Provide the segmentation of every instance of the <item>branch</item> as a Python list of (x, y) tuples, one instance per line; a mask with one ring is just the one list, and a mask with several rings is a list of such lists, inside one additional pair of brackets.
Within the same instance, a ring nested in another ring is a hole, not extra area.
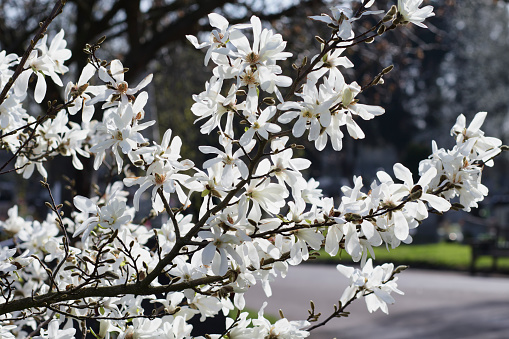
[(67, 0), (57, 0), (57, 1), (52, 11), (47, 19), (41, 24), (39, 29), (31, 41), (29, 46), (26, 50), (12, 77), (9, 80), (4, 88), (0, 94), (0, 105), (3, 103), (7, 96), (8, 92), (13, 85), (16, 80), (23, 71), (24, 70), (24, 66), (28, 58), (35, 47), (36, 43), (43, 37), (49, 24), (61, 13), (64, 6)]
[(58, 302), (76, 300), (92, 297), (114, 297), (122, 295), (152, 295), (156, 294), (180, 291), (202, 285), (208, 285), (229, 279), (233, 273), (230, 271), (223, 276), (209, 276), (186, 282), (159, 286), (147, 286), (143, 284), (144, 280), (138, 283), (117, 285), (113, 286), (89, 287), (76, 290), (56, 292), (52, 292), (42, 295), (14, 300), (0, 305), (0, 315), (32, 308), (47, 307)]

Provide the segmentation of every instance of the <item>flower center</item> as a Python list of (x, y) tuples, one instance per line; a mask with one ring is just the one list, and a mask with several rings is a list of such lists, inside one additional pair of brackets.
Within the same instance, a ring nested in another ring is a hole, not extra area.
[(121, 82), (117, 85), (117, 89), (120, 93), (125, 94), (126, 94), (127, 90), (128, 90), (128, 86), (127, 82), (123, 81), (125, 82)]
[(245, 56), (245, 61), (252, 65), (256, 64), (259, 60), (259, 55), (254, 52), (251, 52)]
[(254, 73), (250, 70), (249, 70), (245, 72), (241, 77), (242, 82), (246, 85), (257, 85), (256, 77), (255, 77)]
[(165, 175), (161, 175), (157, 173), (154, 174), (155, 179), (155, 183), (158, 185), (160, 185), (164, 183), (165, 181), (166, 176)]

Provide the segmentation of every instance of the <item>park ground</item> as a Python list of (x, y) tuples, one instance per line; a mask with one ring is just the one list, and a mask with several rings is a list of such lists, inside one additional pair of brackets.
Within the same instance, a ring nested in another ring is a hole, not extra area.
[[(465, 272), (454, 272), (438, 270), (409, 269), (401, 274), (397, 285), (406, 295), (395, 295), (396, 303), (389, 306), (389, 316), (380, 311), (370, 314), (363, 300), (356, 301), (346, 310), (352, 312), (348, 318), (335, 318), (324, 326), (313, 331), (310, 338), (323, 339), (341, 338), (414, 339), (456, 339), (500, 339), (509, 338), (509, 276), (476, 275), (472, 276)], [(314, 301), (317, 311), (328, 317), (349, 281), (336, 271), (335, 265), (316, 264), (291, 267), (286, 279), (276, 279), (271, 285), (273, 294), (270, 299), (265, 296), (260, 286), (255, 286), (246, 294), (247, 306), (252, 309), (259, 309), (264, 301), (269, 301), (266, 312), (277, 316), (280, 308), (289, 320), (306, 319), (310, 300)]]

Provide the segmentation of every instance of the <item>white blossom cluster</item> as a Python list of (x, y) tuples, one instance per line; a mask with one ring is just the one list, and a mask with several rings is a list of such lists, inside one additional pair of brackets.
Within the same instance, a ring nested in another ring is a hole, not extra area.
[[(347, 83), (341, 69), (355, 66), (341, 54), (356, 37), (351, 25), (363, 15), (378, 15), (384, 11), (356, 11), (352, 8), (334, 7), (331, 14), (311, 18), (333, 26), (333, 39), (322, 42), (321, 51), (299, 70), (306, 75), (301, 79), (287, 77), (278, 63), (291, 57), (282, 36), (265, 27), (255, 15), (248, 24), (231, 25), (223, 16), (213, 13), (208, 16), (214, 29), (206, 42), (187, 36), (194, 47), (206, 49), (205, 64), (214, 63), (213, 74), (202, 93), (193, 96), (195, 103), (191, 108), (204, 135), (218, 130), (220, 147), (201, 145), (200, 151), (211, 156), (200, 168), (180, 155), (182, 140), (167, 129), (160, 143), (146, 139), (141, 132), (156, 121), (144, 121), (148, 93), (143, 90), (153, 78), (149, 75), (133, 88), (123, 79), (126, 69), (118, 59), (105, 64), (93, 58), (83, 70), (77, 83), (69, 83), (65, 90), (66, 103), (51, 117), (39, 122), (22, 108), (31, 75), (37, 77), (34, 100), (41, 103), (46, 94), (45, 75), (62, 87), (59, 76), (68, 70), (62, 63), (70, 57), (62, 31), (54, 37), (48, 49), (45, 38), (38, 43), (0, 108), (1, 146), (17, 155), (16, 168), (27, 179), (36, 167), (43, 177), (48, 176), (42, 164), (56, 154), (73, 157), (73, 166), (83, 168), (78, 156), (95, 156), (94, 167), (97, 171), (104, 162), (124, 180), (113, 182), (97, 197), (74, 196), (75, 213), (62, 217), (56, 202), (49, 203), (53, 210), (43, 222), (21, 218), (15, 205), (0, 227), (14, 245), (0, 250), (0, 294), (1, 338), (22, 338), (32, 333), (37, 338), (74, 338), (81, 323), (99, 322), (97, 338), (192, 338), (190, 319), (197, 316), (201, 322), (220, 313), (239, 315), (227, 319), (224, 334), (209, 334), (208, 338), (308, 338), (315, 319), (293, 321), (283, 318), (272, 324), (264, 315), (265, 304), (253, 320), (245, 310), (244, 292), (260, 283), (268, 297), (271, 293), (270, 281), (285, 276), (290, 266), (309, 260), (311, 251), (323, 248), (331, 257), (344, 249), (361, 268), (338, 265), (338, 270), (352, 282), (341, 296), (339, 312), (356, 299), (364, 297), (370, 312), (380, 309), (386, 313), (394, 300), (390, 292), (399, 293), (396, 274), (400, 272), (391, 263), (373, 267), (373, 246), (395, 247), (413, 241), (409, 232), (432, 212), (446, 212), (454, 206), (468, 211), (489, 193), (481, 181), (483, 165), (493, 165), (493, 158), (501, 152), (502, 141), (484, 135), (480, 128), (487, 114), (479, 112), (467, 128), (464, 115), (459, 117), (451, 132), (457, 142), (452, 150), (444, 150), (433, 143), (433, 153), (420, 163), (417, 182), (403, 164), (394, 164), (393, 175), (381, 171), (365, 191), (362, 177), (354, 177), (354, 187), (343, 186), (341, 201), (323, 196), (318, 182), (303, 175), (312, 162), (295, 156), (292, 139), (306, 136), (321, 151), (329, 141), (337, 152), (342, 149), (343, 128), (355, 139), (365, 137), (356, 119), (369, 120), (384, 113), (384, 108), (361, 103), (356, 96), (366, 89), (355, 82)], [(402, 0), (386, 14), (393, 25), (411, 23), (422, 25), (422, 21), (433, 14), (431, 6), (419, 8), (422, 1)], [(140, 216), (143, 197), (149, 188), (152, 213), (169, 216), (161, 227), (150, 229), (135, 221), (148, 216)], [(0, 88), (6, 86), (20, 58), (0, 51)], [(82, 125), (70, 122), (67, 116), (82, 113)], [(101, 121), (91, 119), (99, 102), (103, 113)], [(131, 200), (123, 185), (137, 188)], [(196, 205), (197, 215), (186, 212), (192, 204)], [(363, 9), (371, 7), (374, 1), (363, 2)]]

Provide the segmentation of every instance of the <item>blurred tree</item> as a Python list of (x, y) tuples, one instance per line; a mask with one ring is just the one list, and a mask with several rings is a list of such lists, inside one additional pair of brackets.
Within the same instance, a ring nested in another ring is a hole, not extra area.
[[(355, 75), (352, 70), (345, 70), (346, 81), (367, 84), (382, 69), (391, 64), (400, 65), (385, 77), (384, 86), (377, 86), (363, 94), (362, 100), (386, 107), (386, 114), (368, 123), (359, 122), (368, 137), (361, 143), (351, 143), (348, 137), (344, 139), (346, 152), (339, 153), (323, 152), (321, 158), (313, 159), (312, 176), (338, 176), (349, 179), (355, 171), (359, 172), (359, 158), (354, 155), (358, 147), (383, 147), (394, 150), (398, 159), (412, 159), (417, 146), (423, 153), (429, 145), (418, 145), (423, 137), (429, 138), (442, 122), (449, 127), (451, 117), (463, 111), (475, 114), (478, 104), (485, 108), (488, 101), (498, 111), (502, 109), (505, 96), (499, 82), (508, 83), (504, 59), (496, 56), (507, 55), (507, 12), (499, 9), (507, 6), (506, 1), (429, 0), (438, 15), (428, 21), (429, 31), (410, 25), (399, 30), (386, 33), (388, 37), (361, 48), (349, 49), (347, 56), (355, 63)], [(80, 69), (86, 62), (86, 55), (80, 51), (86, 43), (95, 41), (102, 35), (109, 36), (102, 52), (105, 58), (120, 58), (130, 70), (126, 75), (127, 82), (134, 82), (151, 71), (156, 74), (150, 89), (154, 102), (148, 110), (157, 117), (161, 131), (171, 128), (185, 140), (183, 153), (197, 162), (204, 161), (203, 155), (196, 151), (196, 146), (217, 140), (181, 129), (195, 119), (190, 110), (193, 101), (191, 95), (203, 91), (203, 84), (210, 76), (210, 71), (202, 65), (202, 51), (197, 51), (184, 39), (187, 34), (198, 35), (200, 31), (210, 29), (206, 16), (210, 11), (220, 12), (232, 23), (247, 21), (251, 14), (256, 14), (283, 36), (292, 50), (297, 52), (289, 62), (299, 63), (305, 56), (312, 56), (319, 46), (312, 34), (302, 34), (311, 31), (323, 36), (327, 30), (326, 25), (308, 20), (307, 16), (328, 12), (328, 6), (340, 4), (345, 1), (317, 0), (292, 0), (275, 2), (270, 0), (70, 0), (53, 28), (66, 27), (66, 37), (73, 52), (71, 69)], [(20, 53), (47, 12), (54, 0), (0, 0), (0, 48)], [(85, 192), (90, 183), (84, 180), (78, 184), (78, 191)], [(374, 6), (385, 8), (392, 0), (377, 0)], [(480, 88), (488, 89), (480, 100)], [(498, 34), (496, 39), (485, 39)], [(483, 63), (488, 59), (497, 62)], [(371, 176), (376, 172), (369, 168)], [(203, 72), (195, 72), (202, 67)]]
[[(146, 72), (148, 64), (159, 57), (162, 49), (177, 41), (185, 40), (185, 34), (196, 34), (204, 28), (208, 29), (208, 20), (204, 20), (210, 12), (222, 12), (231, 22), (246, 21), (253, 13), (264, 19), (273, 19), (290, 14), (300, 7), (315, 6), (322, 3), (322, 0), (294, 0), (281, 2), (277, 4), (269, 0), (128, 0), (68, 0), (63, 13), (52, 27), (65, 27), (73, 54), (70, 64), (76, 62), (80, 69), (86, 62), (87, 55), (81, 52), (86, 43), (94, 42), (103, 35), (108, 36), (108, 42), (104, 46), (112, 51), (115, 57), (122, 58), (124, 63), (129, 66), (131, 78), (139, 77), (141, 72)], [(0, 0), (0, 48), (21, 54), (43, 18), (48, 14), (55, 0)]]
[[(126, 80), (133, 83), (154, 69), (167, 69), (166, 73), (162, 72), (163, 82), (171, 81), (177, 85), (177, 89), (159, 88), (159, 80), (151, 87), (156, 94), (158, 104), (152, 110), (161, 109), (162, 120), (171, 119), (172, 126), (178, 133), (183, 135), (187, 132), (178, 129), (182, 120), (191, 120), (191, 114), (181, 114), (190, 108), (192, 88), (202, 87), (205, 80), (195, 76), (197, 63), (201, 63), (202, 57), (196, 50), (192, 52), (182, 44), (187, 34), (196, 35), (203, 29), (209, 30), (207, 14), (211, 12), (220, 12), (233, 23), (247, 21), (253, 13), (263, 20), (271, 20), (290, 15), (298, 9), (322, 4), (322, 0), (294, 0), (279, 2), (267, 0), (73, 0), (68, 0), (63, 12), (49, 29), (55, 30), (65, 27), (66, 37), (73, 56), (67, 63), (72, 70), (81, 69), (85, 66), (88, 56), (82, 52), (85, 44), (94, 42), (104, 35), (108, 37), (100, 54), (109, 60), (116, 58), (120, 59), (130, 69), (126, 75)], [(0, 0), (0, 49), (22, 54), (39, 25), (49, 13), (55, 0)], [(69, 159), (62, 159), (55, 170), (50, 172), (55, 180), (60, 180), (61, 175), (66, 173), (70, 177), (75, 177)], [(92, 178), (83, 177), (74, 185), (78, 194), (88, 195)], [(62, 91), (54, 86), (48, 92), (46, 99), (51, 100), (59, 98)], [(186, 145), (195, 145), (199, 136), (187, 134)], [(73, 74), (66, 80), (76, 80), (80, 74)], [(90, 169), (93, 162), (85, 160), (84, 165)], [(179, 63), (175, 64), (173, 55), (177, 55)], [(193, 78), (185, 72), (193, 71)], [(172, 111), (165, 111), (166, 107), (171, 107)], [(165, 122), (161, 128), (168, 128)], [(188, 147), (187, 151), (196, 147)], [(167, 74), (174, 75), (168, 78)]]

